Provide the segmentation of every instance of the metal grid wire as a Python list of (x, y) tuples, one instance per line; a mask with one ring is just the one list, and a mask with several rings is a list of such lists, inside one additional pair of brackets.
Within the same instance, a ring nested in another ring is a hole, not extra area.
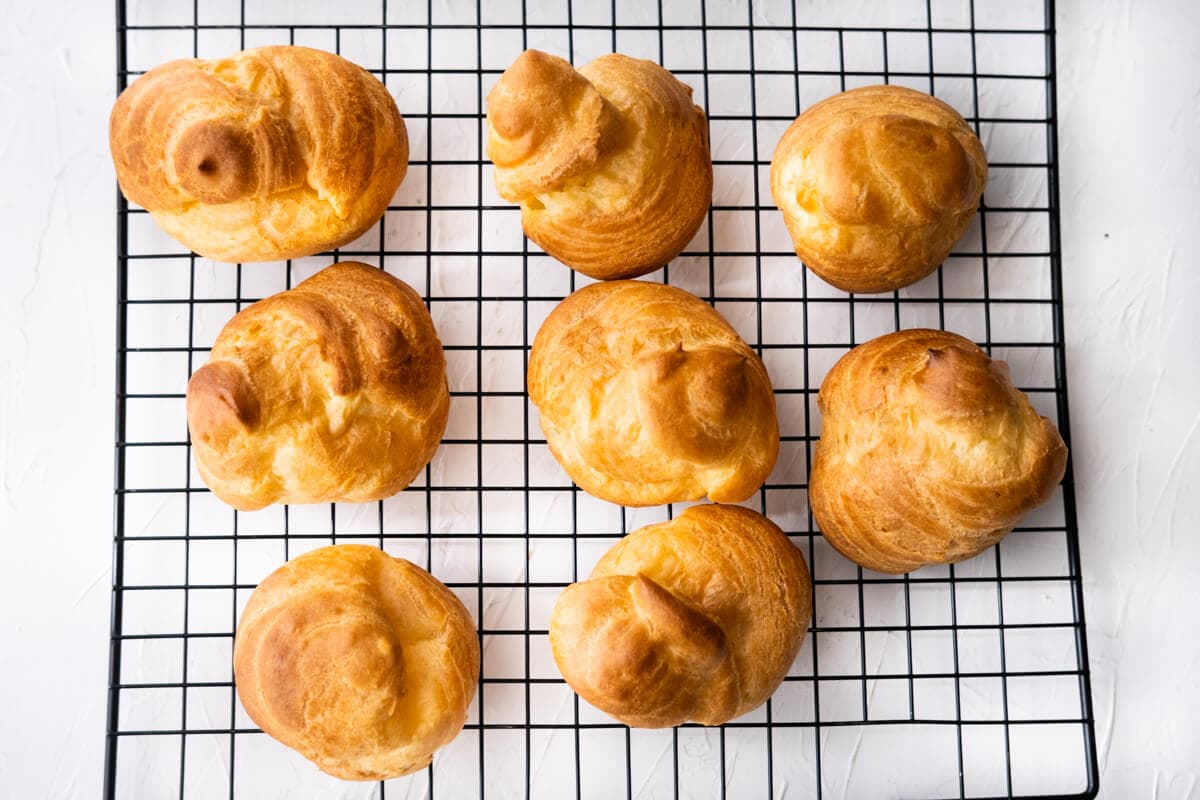
[[(134, 3), (117, 0), (118, 90), (154, 64), (178, 57), (214, 57), (267, 42), (306, 44), (340, 52), (386, 82), (407, 121), (412, 145), (411, 170), (383, 221), (362, 238), (330, 256), (261, 265), (212, 264), (161, 235), (144, 211), (118, 200), (118, 320), (114, 587), (105, 793), (109, 797), (784, 797), (937, 797), (1095, 795), (1097, 774), (1071, 472), (1056, 497), (994, 549), (968, 562), (893, 577), (864, 571), (834, 553), (816, 531), (806, 501), (807, 468), (820, 425), (815, 394), (828, 367), (854, 344), (901, 327), (942, 327), (965, 334), (1011, 365), (1014, 379), (1068, 439), (1059, 254), (1053, 3), (1006, 0), (897, 0), (888, 3), (566, 0), (453, 3), (190, 0)], [(484, 150), (483, 98), (500, 73), (527, 46), (550, 50), (580, 64), (611, 50), (652, 58), (692, 86), (709, 119), (715, 167), (714, 202), (705, 225), (677, 260), (646, 279), (669, 281), (711, 301), (762, 355), (776, 386), (782, 436), (779, 466), (749, 505), (772, 516), (804, 552), (814, 574), (815, 616), (799, 658), (771, 703), (723, 727), (631, 732), (588, 706), (567, 689), (550, 660), (545, 623), (555, 597), (621, 535), (680, 509), (625, 509), (596, 501), (570, 485), (549, 455), (522, 379), (532, 335), (556, 301), (587, 281), (548, 258), (520, 235), (519, 212), (496, 196)], [(291, 286), (333, 260), (351, 258), (382, 266), (423, 293), (445, 345), (452, 393), (451, 421), (439, 453), (414, 486), (382, 503), (233, 511), (212, 498), (193, 470), (183, 408), (184, 388), (226, 320), (250, 302)], [(382, 784), (337, 783), (258, 731), (238, 705), (229, 661), (239, 610), (258, 581), (289, 557), (331, 542), (366, 541), (422, 564), (456, 591), (479, 622), (483, 662), (479, 690), (464, 732), (422, 773)], [(883, 81), (934, 92), (961, 111), (988, 147), (991, 179), (977, 220), (941, 270), (913, 287), (887, 295), (847, 297), (800, 267), (771, 201), (766, 177), (775, 142), (798, 111), (839, 90)]]

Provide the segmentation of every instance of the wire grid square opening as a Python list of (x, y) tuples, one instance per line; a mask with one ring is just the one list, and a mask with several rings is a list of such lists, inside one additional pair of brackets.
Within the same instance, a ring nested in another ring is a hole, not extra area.
[[(1096, 793), (1097, 769), (1071, 479), (1002, 543), (968, 562), (889, 577), (855, 567), (823, 541), (807, 507), (807, 470), (821, 425), (815, 394), (830, 367), (855, 344), (899, 328), (926, 326), (961, 332), (1008, 362), (1015, 382), (1067, 437), (1058, 222), (1052, 0), (906, 0), (890, 3), (787, 2), (500, 0), (469, 4), (226, 0), (118, 1), (118, 90), (158, 63), (181, 57), (215, 57), (262, 44), (302, 44), (339, 52), (383, 80), (403, 113), (411, 142), (409, 173), (380, 224), (334, 254), (266, 264), (223, 265), (188, 253), (124, 199), (118, 205), (118, 396), (115, 558), (105, 791), (108, 797), (782, 797), (796, 790), (806, 796), (1007, 797)], [(614, 50), (658, 61), (687, 83), (708, 115), (714, 170), (714, 205), (682, 255), (645, 279), (678, 285), (712, 303), (762, 356), (774, 381), (782, 438), (779, 465), (748, 505), (772, 516), (805, 554), (814, 578), (814, 620), (798, 657), (771, 702), (723, 726), (631, 731), (574, 696), (555, 668), (545, 629), (554, 600), (624, 533), (679, 513), (687, 504), (630, 510), (599, 501), (575, 489), (550, 454), (523, 386), (529, 343), (556, 302), (591, 281), (568, 270), (521, 236), (518, 210), (498, 197), (484, 152), (486, 95), (505, 67), (530, 46), (582, 63)], [(284, 507), (237, 513), (207, 492), (191, 463), (183, 390), (227, 319), (251, 302), (293, 286), (339, 258), (384, 267), (423, 294), (445, 347), (452, 398), (449, 426), (436, 457), (409, 489), (379, 503)], [(237, 700), (231, 665), (233, 630), (254, 585), (287, 559), (334, 542), (368, 542), (428, 568), (464, 601), (481, 630), (482, 678), (463, 733), (418, 774), (376, 784), (338, 782), (257, 730)], [(932, 92), (962, 112), (988, 148), (989, 182), (977, 220), (934, 275), (890, 295), (847, 296), (800, 267), (769, 194), (769, 164), (774, 145), (796, 113), (843, 89), (883, 81)]]

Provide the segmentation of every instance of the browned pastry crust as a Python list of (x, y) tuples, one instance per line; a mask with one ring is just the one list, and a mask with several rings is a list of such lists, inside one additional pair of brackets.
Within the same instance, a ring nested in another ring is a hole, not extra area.
[(695, 234), (706, 214), (712, 197), (712, 169), (705, 114), (691, 100), (692, 90), (656, 63), (616, 54), (603, 56), (576, 71), (567, 61), (536, 50), (527, 50), (507, 69), (488, 95), (488, 156), (495, 164), (495, 181), (500, 196), (521, 205), (524, 232), (548, 253), (578, 271), (597, 279), (629, 278), (651, 272), (673, 259)]
[(853, 349), (834, 366), (822, 384), (818, 399), (824, 422), (810, 477), (810, 505), (826, 539), (844, 555), (864, 567), (886, 573), (903, 573), (924, 565), (959, 561), (975, 555), (1002, 539), (1026, 513), (1047, 500), (1063, 477), (1068, 450), (1053, 424), (1034, 410), (1026, 396), (1012, 385), (1005, 362), (993, 361), (971, 341), (952, 333), (932, 330), (906, 330), (877, 338)]
[(792, 123), (776, 147), (771, 166), (771, 188), (801, 260), (825, 281), (848, 292), (883, 292), (910, 285), (935, 270), (968, 227), (982, 195), (987, 175), (986, 153), (976, 135), (954, 109), (929, 95), (897, 85), (863, 87), (840, 93), (809, 108)]
[(187, 414), (199, 475), (219, 498), (241, 510), (254, 510), (275, 502), (304, 503), (335, 501), (365, 502), (390, 496), (408, 485), (434, 454), (448, 419), (449, 399), (444, 356), (431, 319), (420, 298), (409, 286), (380, 270), (357, 262), (342, 262), (326, 268), (290, 290), (255, 303), (234, 316), (217, 337), (209, 362), (194, 373), (187, 388)]
[(270, 46), (239, 52), (224, 60), (179, 60), (159, 66), (135, 81), (117, 100), (110, 119), (110, 145), (120, 185), (128, 200), (144, 207), (166, 232), (202, 256), (224, 261), (260, 261), (302, 257), (338, 247), (360, 236), (381, 217), (408, 169), (408, 145), (405, 125), (388, 90), (368, 72), (336, 55), (299, 46)]
[(716, 726), (760, 706), (778, 687), (797, 654), (811, 615), (811, 584), (804, 558), (775, 524), (761, 514), (736, 506), (703, 505), (689, 508), (675, 520), (641, 528), (621, 540), (599, 560), (589, 579), (566, 587), (549, 618), (549, 639), (557, 665), (569, 684), (582, 698), (627, 725), (650, 728), (667, 727), (690, 721)]
[(738, 502), (751, 496), (764, 482), (777, 460), (779, 437), (773, 391), (764, 365), (727, 322), (706, 303), (680, 289), (640, 280), (593, 284), (570, 295), (550, 313), (533, 341), (528, 370), (528, 391), (551, 450), (570, 477), (587, 492), (610, 502), (641, 506), (698, 499), (706, 495), (717, 502)]
[(364, 545), (336, 545), (297, 556), (266, 578), (251, 595), (238, 624), (233, 659), (237, 691), (247, 713), (267, 734), (305, 756), (325, 772), (347, 780), (380, 780), (408, 774), (429, 765), (435, 750), (451, 741), (463, 727), (478, 678), (480, 654), (474, 623), (460, 600), (431, 574), (409, 562)]

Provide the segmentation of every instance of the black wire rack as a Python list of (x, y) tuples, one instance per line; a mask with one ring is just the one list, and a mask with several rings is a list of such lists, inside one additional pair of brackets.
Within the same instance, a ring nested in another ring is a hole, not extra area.
[[(115, 535), (105, 787), (106, 797), (970, 797), (1095, 796), (1098, 777), (1071, 470), (1056, 497), (995, 548), (968, 562), (891, 577), (856, 568), (826, 545), (808, 513), (805, 481), (820, 422), (814, 396), (827, 369), (854, 344), (901, 327), (942, 327), (965, 334), (1010, 364), (1014, 379), (1069, 440), (1062, 314), (1053, 1), (1047, 0), (896, 0), (886, 3), (577, 0), (258, 2), (247, 0), (117, 1), (117, 90), (157, 63), (180, 57), (216, 57), (263, 43), (305, 44), (342, 53), (386, 82), (405, 117), (413, 146), (409, 174), (383, 220), (364, 237), (331, 255), (272, 264), (213, 264), (161, 235), (145, 212), (118, 198)], [(615, 723), (569, 692), (550, 660), (545, 627), (555, 597), (621, 535), (680, 509), (619, 509), (578, 492), (553, 463), (523, 388), (529, 342), (552, 305), (584, 282), (521, 237), (518, 210), (496, 197), (484, 151), (484, 97), (503, 69), (527, 46), (558, 53), (579, 64), (612, 50), (654, 59), (693, 87), (708, 115), (715, 166), (714, 202), (706, 223), (681, 256), (649, 278), (682, 286), (714, 304), (762, 355), (776, 386), (782, 437), (779, 466), (749, 505), (773, 517), (803, 550), (814, 574), (814, 621), (793, 670), (767, 706), (721, 727), (639, 731)], [(442, 448), (416, 485), (380, 503), (234, 511), (214, 500), (193, 469), (183, 407), (185, 384), (226, 320), (251, 301), (287, 288), (337, 258), (367, 261), (398, 275), (423, 293), (445, 345), (452, 393), (451, 419)], [(238, 706), (231, 668), (232, 637), (240, 609), (258, 581), (290, 556), (334, 542), (364, 541), (423, 564), (459, 594), (479, 623), (483, 662), (477, 697), (463, 733), (422, 773), (379, 784), (338, 783), (260, 732)], [(846, 296), (800, 267), (770, 197), (767, 177), (774, 144), (798, 111), (839, 90), (883, 81), (930, 91), (957, 107), (988, 147), (991, 179), (976, 222), (941, 269), (913, 287), (886, 295)]]

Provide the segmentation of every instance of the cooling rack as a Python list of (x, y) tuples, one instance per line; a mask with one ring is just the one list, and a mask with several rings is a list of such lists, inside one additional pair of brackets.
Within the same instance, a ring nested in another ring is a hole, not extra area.
[[(815, 393), (829, 367), (854, 344), (901, 327), (942, 327), (964, 334), (1010, 364), (1014, 380), (1068, 438), (1059, 242), (1053, 3), (1024, 0), (895, 0), (891, 2), (727, 2), (723, 0), (504, 1), (117, 1), (117, 90), (157, 63), (180, 57), (215, 57), (256, 45), (294, 42), (340, 52), (386, 82), (407, 121), (412, 150), (409, 174), (382, 221), (355, 243), (326, 256), (269, 264), (217, 264), (193, 255), (160, 233), (144, 211), (118, 200), (115, 538), (105, 795), (120, 798), (421, 797), (972, 797), (1095, 796), (1097, 769), (1071, 471), (1052, 500), (995, 548), (965, 563), (892, 577), (858, 569), (828, 547), (813, 524), (806, 500), (807, 469), (820, 425)], [(814, 619), (803, 650), (769, 704), (722, 727), (640, 731), (617, 725), (571, 693), (554, 668), (546, 638), (548, 612), (562, 586), (582, 575), (621, 534), (679, 512), (680, 507), (623, 510), (575, 490), (551, 458), (523, 389), (529, 342), (553, 304), (585, 282), (522, 238), (517, 210), (497, 197), (484, 151), (483, 98), (502, 70), (527, 46), (548, 50), (580, 64), (612, 50), (654, 59), (691, 86), (708, 115), (715, 169), (714, 201), (706, 223), (679, 258), (648, 278), (678, 285), (713, 303), (763, 356), (776, 388), (783, 443), (778, 467), (748, 505), (769, 514), (804, 552), (814, 574)], [(450, 423), (436, 458), (412, 487), (383, 502), (234, 511), (212, 498), (191, 465), (183, 390), (225, 321), (250, 302), (289, 287), (337, 258), (381, 265), (423, 293), (445, 345), (452, 396)], [(231, 669), (232, 635), (240, 609), (258, 581), (288, 558), (331, 542), (369, 542), (425, 566), (460, 595), (480, 626), (483, 674), (465, 730), (424, 772), (383, 784), (336, 782), (257, 730), (238, 704)], [(770, 198), (767, 175), (774, 144), (798, 111), (841, 89), (882, 81), (931, 91), (961, 111), (988, 148), (991, 179), (978, 218), (941, 269), (915, 286), (886, 295), (846, 296), (801, 268)]]

